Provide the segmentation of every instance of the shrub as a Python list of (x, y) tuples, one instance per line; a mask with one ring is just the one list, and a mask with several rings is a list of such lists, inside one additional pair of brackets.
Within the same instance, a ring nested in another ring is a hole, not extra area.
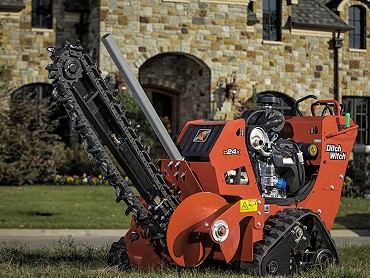
[(363, 195), (363, 192), (362, 192), (360, 187), (355, 185), (353, 180), (351, 177), (347, 176), (346, 176), (343, 183), (342, 192), (342, 196), (351, 197), (351, 198), (364, 196)]
[(51, 121), (49, 116), (53, 113), (53, 109), (49, 104), (49, 99), (40, 100), (26, 96), (12, 100), (9, 104), (10, 95), (4, 87), (0, 94), (0, 102), (9, 103), (8, 109), (1, 109), (0, 126), (2, 126), (0, 133), (0, 184), (11, 185), (16, 185), (42, 183), (46, 183), (50, 181), (53, 175), (57, 174), (57, 167), (65, 162), (64, 144), (60, 141), (58, 135), (53, 133), (56, 127), (57, 121)]
[(131, 122), (132, 127), (140, 126), (138, 133), (141, 135), (142, 140), (144, 144), (150, 147), (154, 147), (156, 140), (156, 136), (148, 121), (145, 116), (140, 107), (132, 95), (128, 90), (123, 90), (116, 98), (122, 102), (122, 108), (125, 113), (127, 117)]
[(95, 175), (99, 174), (99, 170), (96, 170), (94, 161), (90, 161), (88, 158), (88, 152), (82, 148), (81, 144), (78, 144), (72, 147), (67, 147), (64, 149), (65, 157), (64, 163), (62, 163), (57, 166), (57, 170), (58, 174), (63, 175), (68, 175), (70, 176), (77, 175), (81, 176), (84, 173), (89, 173)]

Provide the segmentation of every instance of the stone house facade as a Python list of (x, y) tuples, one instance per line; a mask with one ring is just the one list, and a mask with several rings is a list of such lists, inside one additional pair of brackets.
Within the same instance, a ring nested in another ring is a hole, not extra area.
[[(368, 90), (368, 83), (370, 76), (370, 1), (358, 0), (234, 0), (225, 1), (213, 0), (94, 0), (79, 1), (62, 0), (3, 0), (0, 6), (0, 17), (3, 26), (1, 39), (2, 45), (0, 64), (6, 65), (11, 88), (16, 89), (29, 83), (49, 83), (45, 68), (49, 61), (46, 46), (61, 46), (66, 39), (73, 43), (78, 38), (87, 49), (94, 49), (96, 59), (102, 72), (114, 76), (117, 86), (124, 86), (117, 70), (99, 39), (105, 34), (111, 33), (160, 115), (166, 120), (173, 135), (180, 131), (186, 121), (197, 118), (231, 119), (238, 116), (239, 111), (248, 105), (247, 101), (255, 93), (271, 91), (282, 98), (282, 111), (288, 114), (294, 114), (293, 104), (295, 100), (310, 94), (322, 99), (334, 98), (343, 103), (360, 127), (360, 131), (355, 150), (355, 157), (362, 157), (355, 164), (364, 174), (357, 180), (370, 186), (370, 176), (366, 170), (370, 143), (370, 94)], [(309, 100), (300, 107), (305, 114), (309, 114)]]

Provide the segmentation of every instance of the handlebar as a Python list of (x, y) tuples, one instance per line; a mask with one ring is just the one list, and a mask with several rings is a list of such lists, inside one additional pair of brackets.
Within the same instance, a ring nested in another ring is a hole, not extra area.
[[(324, 105), (325, 107), (322, 112), (321, 116), (324, 116), (326, 111), (328, 110), (330, 114), (330, 115), (334, 115), (334, 114), (338, 116), (341, 115), (341, 111), (342, 109), (341, 105), (338, 101), (334, 100), (320, 100), (318, 101), (317, 101), (312, 104), (311, 105), (311, 110), (312, 116), (316, 116), (316, 110), (317, 106)], [(334, 111), (334, 113), (332, 109), (333, 107), (335, 108)]]
[(304, 97), (303, 97), (296, 101), (295, 105), (295, 109), (299, 116), (303, 116), (302, 112), (299, 109), (298, 105), (302, 102), (310, 98), (315, 99), (316, 99), (318, 98), (314, 95), (308, 95)]

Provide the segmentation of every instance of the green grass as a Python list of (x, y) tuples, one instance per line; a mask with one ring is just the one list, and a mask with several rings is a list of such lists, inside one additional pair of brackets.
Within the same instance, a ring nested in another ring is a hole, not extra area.
[(353, 199), (346, 197), (342, 197), (341, 200), (339, 210), (334, 224), (333, 229), (370, 229), (370, 200), (362, 198), (353, 198)]
[[(94, 249), (72, 241), (66, 241), (61, 243), (58, 247), (51, 249), (44, 248), (40, 249), (29, 249), (19, 246), (6, 246), (0, 247), (0, 277), (125, 277), (129, 278), (140, 277), (199, 277), (203, 278), (220, 277), (252, 277), (242, 272), (213, 268), (179, 269), (172, 268), (168, 269), (144, 271), (132, 270), (122, 272), (115, 267), (107, 267), (105, 263), (105, 255), (108, 249)], [(370, 267), (369, 269), (370, 258), (369, 245), (363, 246), (349, 246), (339, 249), (340, 261), (340, 265), (331, 266), (322, 272), (315, 270), (292, 275), (292, 277), (312, 278), (331, 277), (352, 277), (361, 278), (370, 277)]]
[(23, 186), (19, 187), (9, 186), (0, 186), (0, 209), (1, 213), (0, 218), (0, 228), (49, 228), (51, 229), (64, 228), (76, 229), (81, 228), (92, 229), (96, 228), (105, 229), (117, 229), (129, 227), (130, 217), (125, 217), (124, 212), (126, 205), (122, 202), (118, 204), (115, 201), (115, 192), (113, 187), (109, 186)]
[[(91, 229), (97, 228), (102, 229), (121, 229), (128, 228), (131, 218), (124, 216), (126, 205), (122, 202), (116, 205), (115, 198), (115, 193), (113, 187), (108, 186), (0, 186), (0, 228), (48, 228), (52, 229), (63, 228), (78, 229), (80, 228)], [(370, 229), (370, 200), (364, 199), (343, 198), (341, 200), (340, 208), (333, 229)]]

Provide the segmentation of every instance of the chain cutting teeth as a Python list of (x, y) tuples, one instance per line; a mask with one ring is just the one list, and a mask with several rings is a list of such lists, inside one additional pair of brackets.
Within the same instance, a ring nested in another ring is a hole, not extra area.
[[(148, 153), (144, 153), (150, 151), (141, 142), (141, 138), (135, 133), (139, 130), (132, 129), (131, 122), (127, 119), (116, 98), (119, 90), (109, 91), (107, 85), (110, 80), (108, 75), (105, 79), (102, 79), (96, 63), (91, 62), (91, 58), (94, 52), (84, 53), (80, 41), (73, 45), (67, 41), (62, 48), (57, 48), (51, 47), (47, 49), (51, 54), (50, 57), (53, 62), (46, 67), (50, 79), (53, 79), (53, 84), (55, 88), (53, 95), (59, 103), (63, 104), (74, 125), (73, 128), (81, 135), (84, 146), (88, 152), (88, 158), (96, 161), (96, 166), (101, 169), (103, 177), (109, 180), (111, 184), (115, 187), (117, 200), (124, 200), (128, 207), (128, 212), (132, 212), (134, 219), (138, 225), (142, 225), (148, 235), (148, 239), (163, 239), (165, 226), (161, 227), (154, 219), (155, 214), (160, 212), (149, 211), (127, 185), (121, 174), (105, 151), (97, 132), (90, 117), (86, 117), (85, 113), (89, 113), (86, 109), (84, 99), (82, 103), (78, 93), (83, 93), (83, 96), (92, 96), (91, 92), (94, 92), (94, 97), (100, 97), (99, 101), (106, 103), (106, 109), (112, 111), (112, 116), (122, 127), (123, 135), (117, 134), (117, 141), (133, 145), (133, 151), (140, 152), (137, 157), (145, 157), (141, 163), (143, 163), (152, 179), (156, 182), (164, 182), (163, 176), (159, 178), (156, 174), (158, 170), (151, 160)], [(177, 205), (178, 201), (173, 201), (173, 196), (167, 199), (164, 195), (169, 189), (162, 189), (160, 193), (161, 199), (172, 203), (168, 205), (159, 218), (166, 222), (169, 218), (164, 219), (162, 215), (167, 215)], [(165, 246), (164, 242), (161, 246)]]

